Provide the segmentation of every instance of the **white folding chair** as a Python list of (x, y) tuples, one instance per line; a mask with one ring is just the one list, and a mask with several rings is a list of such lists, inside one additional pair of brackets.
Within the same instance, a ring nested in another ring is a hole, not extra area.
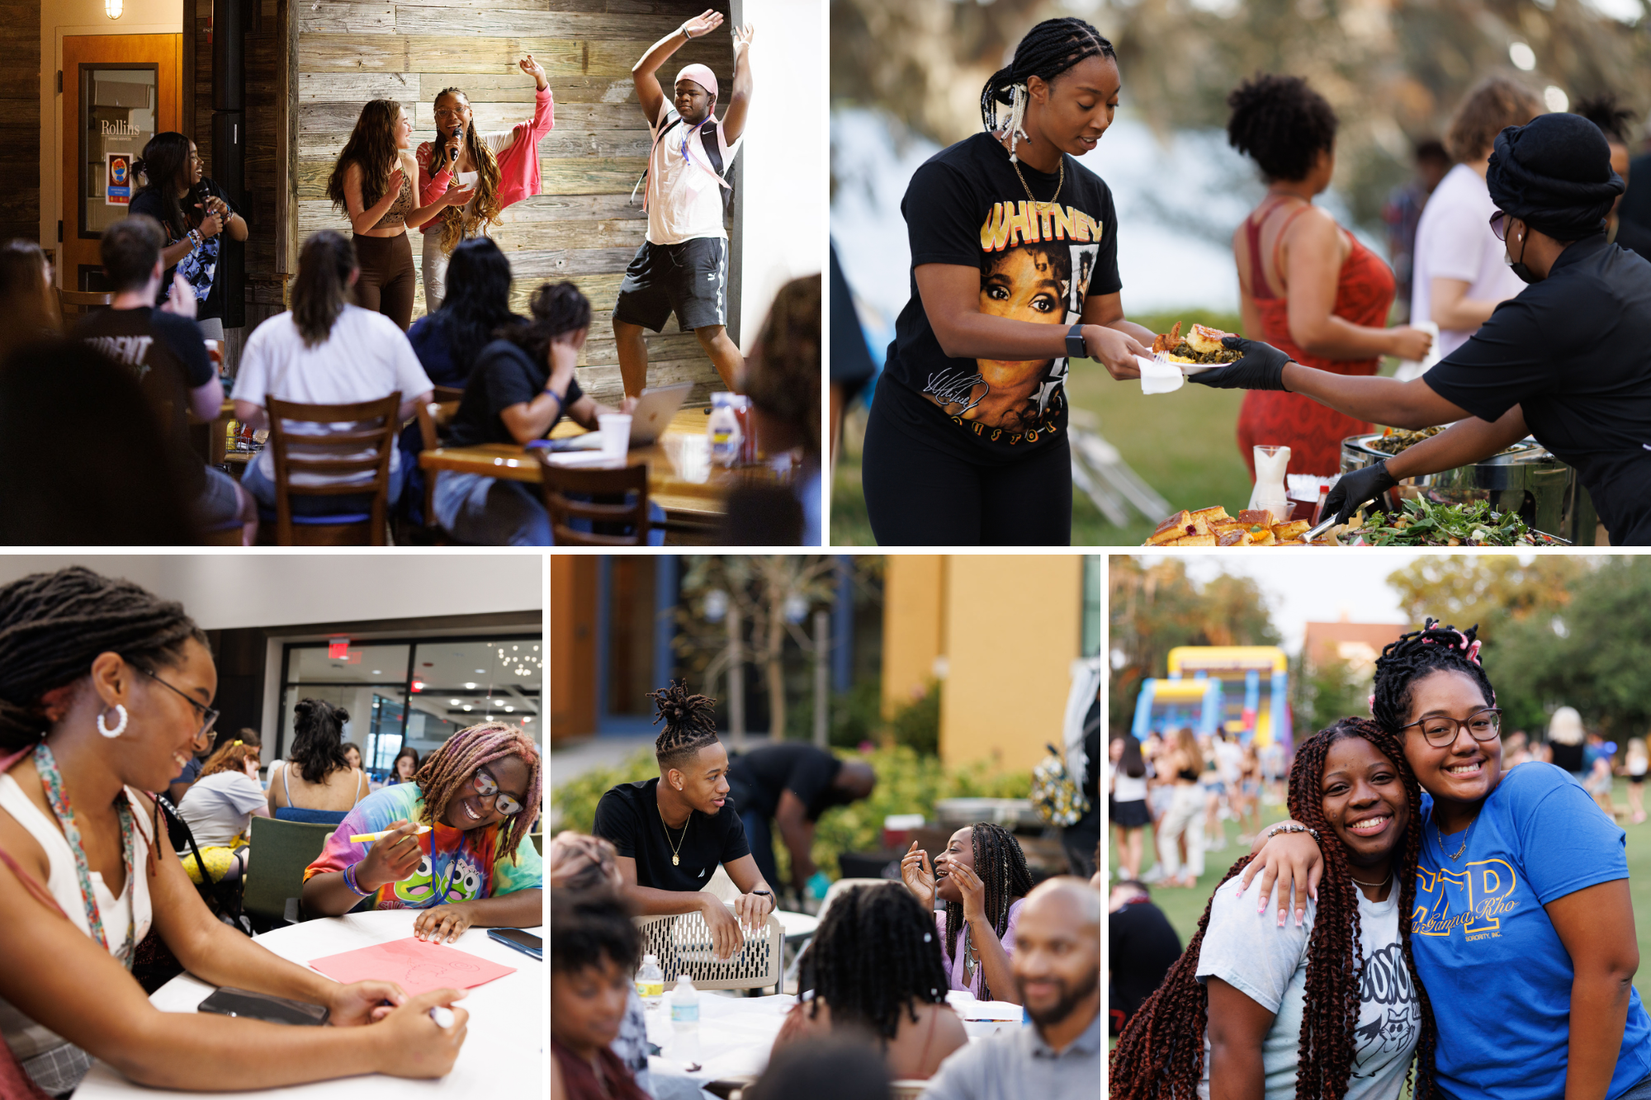
[(719, 961), (714, 958), (710, 931), (702, 915), (692, 914), (640, 916), (633, 918), (643, 940), (642, 953), (656, 955), (664, 977), (665, 989), (671, 990), (680, 976), (686, 973), (697, 989), (749, 989), (780, 985), (784, 926), (770, 913), (762, 927), (754, 932), (747, 931), (742, 947), (731, 960)]

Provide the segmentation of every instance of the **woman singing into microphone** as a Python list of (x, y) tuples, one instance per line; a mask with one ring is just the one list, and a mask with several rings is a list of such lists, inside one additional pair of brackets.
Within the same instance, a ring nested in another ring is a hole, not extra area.
[(537, 143), (554, 125), (553, 99), (544, 69), (529, 53), (517, 62), (522, 71), (534, 77), (537, 86), (534, 117), (507, 130), (480, 134), (472, 127), (472, 110), (466, 93), (453, 86), (440, 91), (433, 104), (439, 143), (423, 142), (416, 149), (421, 204), (429, 204), (452, 187), (474, 191), (467, 202), (447, 207), (440, 215), (423, 224), (423, 275), (427, 313), (436, 313), (444, 298), (445, 273), (451, 253), (462, 239), (489, 234), (504, 208), (541, 191)]

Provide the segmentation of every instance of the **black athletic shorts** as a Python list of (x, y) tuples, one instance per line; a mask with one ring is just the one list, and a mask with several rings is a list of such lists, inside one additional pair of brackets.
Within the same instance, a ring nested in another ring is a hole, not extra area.
[(726, 324), (727, 242), (719, 238), (694, 238), (676, 245), (660, 245), (644, 242), (627, 268), (613, 316), (615, 320), (638, 325), (659, 333), (674, 309), (682, 332)]

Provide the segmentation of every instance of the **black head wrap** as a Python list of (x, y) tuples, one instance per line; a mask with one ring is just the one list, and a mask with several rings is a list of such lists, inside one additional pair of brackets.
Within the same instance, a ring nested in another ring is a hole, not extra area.
[(1539, 116), (1527, 125), (1504, 128), (1496, 138), (1485, 177), (1490, 197), (1501, 211), (1560, 241), (1577, 240), (1604, 231), (1604, 220), (1617, 196), (1625, 190), (1624, 181), (1611, 170), (1608, 140), (1595, 124), (1576, 114), (1552, 113)]

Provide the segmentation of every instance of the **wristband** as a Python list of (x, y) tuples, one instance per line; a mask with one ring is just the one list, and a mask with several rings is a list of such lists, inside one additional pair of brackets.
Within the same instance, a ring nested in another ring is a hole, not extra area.
[(750, 892), (754, 896), (763, 896), (767, 897), (770, 903), (770, 913), (774, 912), (777, 908), (777, 903), (771, 891), (765, 890), (754, 890)]
[(1320, 836), (1314, 828), (1298, 824), (1287, 823), (1275, 826), (1268, 830), (1268, 838), (1284, 833), (1307, 833), (1318, 843), (1322, 843)]
[(694, 38), (688, 31), (685, 24), (681, 25), (677, 30), (683, 35), (685, 39), (690, 41)]
[(558, 409), (565, 408), (565, 400), (547, 385), (543, 392), (551, 396), (557, 403)]
[(1083, 326), (1081, 322), (1071, 326), (1066, 336), (1066, 350), (1068, 359), (1086, 359), (1090, 357), (1082, 335)]
[(355, 874), (356, 864), (349, 864), (344, 868), (343, 875), (344, 882), (354, 893), (361, 897), (366, 897), (373, 892), (364, 890), (358, 886)]

